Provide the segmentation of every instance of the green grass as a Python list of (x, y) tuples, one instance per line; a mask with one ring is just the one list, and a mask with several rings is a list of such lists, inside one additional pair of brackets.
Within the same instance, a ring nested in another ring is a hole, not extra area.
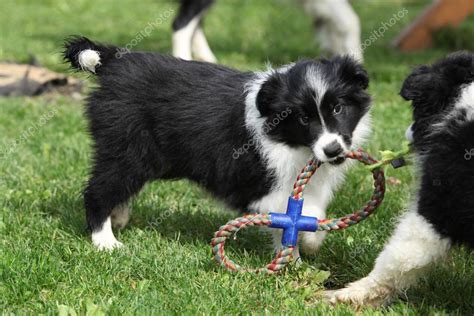
[[(317, 256), (304, 258), (314, 268), (294, 269), (278, 277), (229, 274), (216, 266), (210, 259), (209, 241), (213, 231), (235, 215), (196, 186), (187, 182), (159, 182), (148, 185), (133, 203), (134, 213), (129, 227), (117, 234), (127, 247), (112, 254), (95, 252), (85, 229), (81, 193), (90, 165), (90, 144), (82, 111), (82, 102), (66, 97), (40, 97), (36, 98), (0, 98), (0, 149), (13, 149), (0, 160), (0, 308), (6, 314), (70, 313), (109, 314), (166, 314), (306, 313), (322, 315), (350, 315), (356, 312), (348, 305), (331, 308), (318, 298), (323, 287), (337, 287), (366, 275), (393, 228), (395, 219), (403, 210), (410, 199), (414, 177), (411, 168), (387, 172), (403, 181), (401, 185), (388, 187), (387, 197), (378, 214), (363, 224), (343, 232), (331, 234)], [(174, 2), (147, 0), (140, 1), (124, 0), (117, 1), (3, 0), (0, 5), (0, 60), (26, 61), (32, 53), (46, 66), (59, 71), (67, 71), (59, 56), (62, 39), (69, 34), (83, 34), (95, 39), (125, 46), (151, 21), (167, 10), (177, 10)], [(310, 19), (290, 0), (220, 1), (207, 18), (206, 27), (210, 43), (221, 63), (242, 69), (261, 69), (268, 60), (275, 65), (318, 55), (318, 46), (313, 40)], [(371, 152), (399, 148), (411, 115), (409, 105), (398, 96), (401, 83), (413, 65), (430, 62), (448, 53), (451, 47), (445, 45), (420, 53), (402, 54), (391, 49), (388, 42), (426, 5), (427, 1), (390, 1), (360, 0), (353, 3), (361, 17), (364, 38), (404, 6), (409, 13), (365, 51), (366, 65), (371, 77), (370, 91), (374, 98), (374, 133), (366, 148)], [(361, 311), (365, 315), (470, 315), (474, 314), (474, 256), (464, 249), (454, 249), (449, 259), (432, 270), (420, 284), (385, 309)], [(370, 175), (361, 168), (356, 168), (331, 206), (331, 215), (342, 214), (363, 203), (370, 191)], [(259, 266), (267, 262), (272, 252), (260, 246), (269, 239), (260, 233), (243, 233), (231, 249), (235, 258), (245, 264)], [(140, 42), (134, 49), (169, 52), (171, 20), (167, 20), (147, 38)], [(463, 27), (472, 30), (471, 19)]]

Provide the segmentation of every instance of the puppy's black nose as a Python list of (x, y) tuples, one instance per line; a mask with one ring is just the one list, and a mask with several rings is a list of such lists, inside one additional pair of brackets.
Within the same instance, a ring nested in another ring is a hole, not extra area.
[(329, 158), (333, 158), (338, 156), (339, 155), (343, 152), (343, 149), (339, 143), (340, 142), (334, 141), (328, 145), (324, 148), (324, 152), (327, 157)]

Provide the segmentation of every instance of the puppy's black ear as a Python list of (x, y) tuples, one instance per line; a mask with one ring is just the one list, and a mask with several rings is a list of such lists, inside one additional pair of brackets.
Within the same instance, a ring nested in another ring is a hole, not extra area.
[(368, 88), (369, 83), (369, 79), (368, 74), (364, 68), (360, 65), (357, 65), (356, 70), (354, 77), (354, 81), (364, 90)]
[(332, 59), (332, 62), (340, 65), (339, 70), (341, 77), (346, 81), (352, 86), (357, 86), (364, 90), (368, 88), (369, 82), (369, 78), (368, 74), (361, 64), (351, 57), (349, 56), (344, 56), (340, 57), (336, 57)]
[(423, 96), (424, 93), (434, 89), (432, 88), (436, 85), (431, 68), (432, 67), (426, 66), (420, 66), (413, 71), (405, 80), (403, 84), (401, 89), (400, 94), (405, 100), (414, 100), (418, 99)]
[(262, 116), (268, 116), (272, 113), (276, 111), (280, 108), (283, 97), (287, 88), (284, 75), (278, 73), (274, 73), (262, 84), (256, 98), (256, 104), (257, 108)]

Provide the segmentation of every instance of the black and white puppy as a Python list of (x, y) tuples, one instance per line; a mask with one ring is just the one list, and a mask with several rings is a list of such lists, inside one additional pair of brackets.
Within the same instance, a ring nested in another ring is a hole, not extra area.
[[(313, 18), (316, 34), (323, 51), (332, 55), (349, 54), (362, 62), (363, 56), (360, 39), (360, 23), (359, 18), (353, 9), (348, 0), (298, 0), (302, 5), (307, 14)], [(216, 58), (213, 53), (209, 45), (202, 27), (202, 22), (208, 10), (213, 4), (215, 0), (180, 0), (180, 5), (178, 14), (173, 23), (173, 56), (188, 60), (194, 59), (211, 62), (216, 62)], [(237, 10), (239, 5), (236, 5)]]
[[(128, 221), (127, 201), (149, 180), (186, 178), (201, 184), (235, 209), (284, 212), (295, 177), (312, 155), (327, 163), (322, 166), (306, 190), (304, 214), (322, 218), (335, 188), (341, 181), (347, 166), (343, 156), (351, 147), (359, 145), (369, 130), (369, 114), (370, 98), (365, 91), (368, 85), (367, 73), (360, 64), (348, 57), (336, 57), (330, 60), (305, 60), (276, 69), (257, 73), (239, 71), (211, 63), (187, 61), (156, 53), (134, 52), (124, 54), (115, 47), (96, 44), (83, 37), (76, 37), (66, 43), (64, 56), (75, 68), (90, 71), (98, 76), (98, 87), (89, 97), (86, 112), (94, 144), (95, 158), (91, 176), (84, 193), (87, 221), (92, 233), (92, 241), (99, 249), (111, 249), (121, 245), (113, 235), (112, 225), (123, 227)], [(321, 233), (303, 235), (302, 242), (307, 251), (316, 251), (325, 236)]]
[(469, 52), (462, 52), (453, 54), (431, 66), (423, 66), (416, 68), (404, 82), (401, 94), (404, 99), (412, 101), (414, 122), (407, 134), (412, 141), (416, 152), (420, 176), (420, 184), (415, 201), (406, 214), (402, 218), (395, 232), (376, 261), (373, 271), (366, 277), (340, 290), (327, 292), (327, 298), (332, 302), (348, 302), (358, 305), (379, 305), (389, 300), (392, 296), (414, 284), (425, 268), (445, 255), (453, 244), (464, 244), (474, 249), (474, 54)]

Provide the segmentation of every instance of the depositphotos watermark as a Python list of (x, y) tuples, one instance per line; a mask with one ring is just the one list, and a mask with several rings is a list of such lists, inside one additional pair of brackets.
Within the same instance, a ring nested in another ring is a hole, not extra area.
[[(263, 126), (263, 133), (266, 134), (276, 127), (279, 123), (288, 117), (292, 112), (292, 111), (288, 106), (287, 108), (278, 114), (270, 121), (266, 121), (264, 125)], [(248, 153), (249, 149), (255, 145), (255, 139), (253, 138), (246, 143), (238, 149), (234, 149), (232, 154), (232, 158), (234, 159), (238, 159), (241, 155)]]
[(10, 154), (16, 151), (18, 147), (25, 143), (39, 131), (39, 129), (45, 125), (52, 119), (57, 115), (57, 109), (53, 109), (48, 112), (44, 114), (34, 123), (33, 123), (27, 128), (16, 138), (8, 145), (4, 148), (0, 149), (0, 159), (6, 158)]
[(469, 149), (471, 150), (465, 149), (465, 154), (464, 156), (465, 160), (470, 161), (474, 156), (474, 148)]
[(365, 39), (363, 43), (361, 45), (361, 50), (363, 51), (368, 47), (370, 46), (379, 39), (379, 38), (384, 37), (385, 32), (396, 24), (407, 15), (408, 11), (406, 8), (404, 8), (398, 11), (399, 12), (394, 13), (390, 19), (381, 23), (379, 27), (371, 32), (369, 37)]
[(168, 20), (172, 15), (175, 11), (171, 7), (165, 11), (160, 13), (153, 21), (148, 22), (147, 26), (137, 33), (135, 37), (123, 47), (118, 49), (120, 50), (116, 52), (115, 57), (118, 59), (122, 58), (124, 54), (130, 53), (131, 49), (136, 46), (144, 39), (150, 36), (151, 33), (159, 26)]

